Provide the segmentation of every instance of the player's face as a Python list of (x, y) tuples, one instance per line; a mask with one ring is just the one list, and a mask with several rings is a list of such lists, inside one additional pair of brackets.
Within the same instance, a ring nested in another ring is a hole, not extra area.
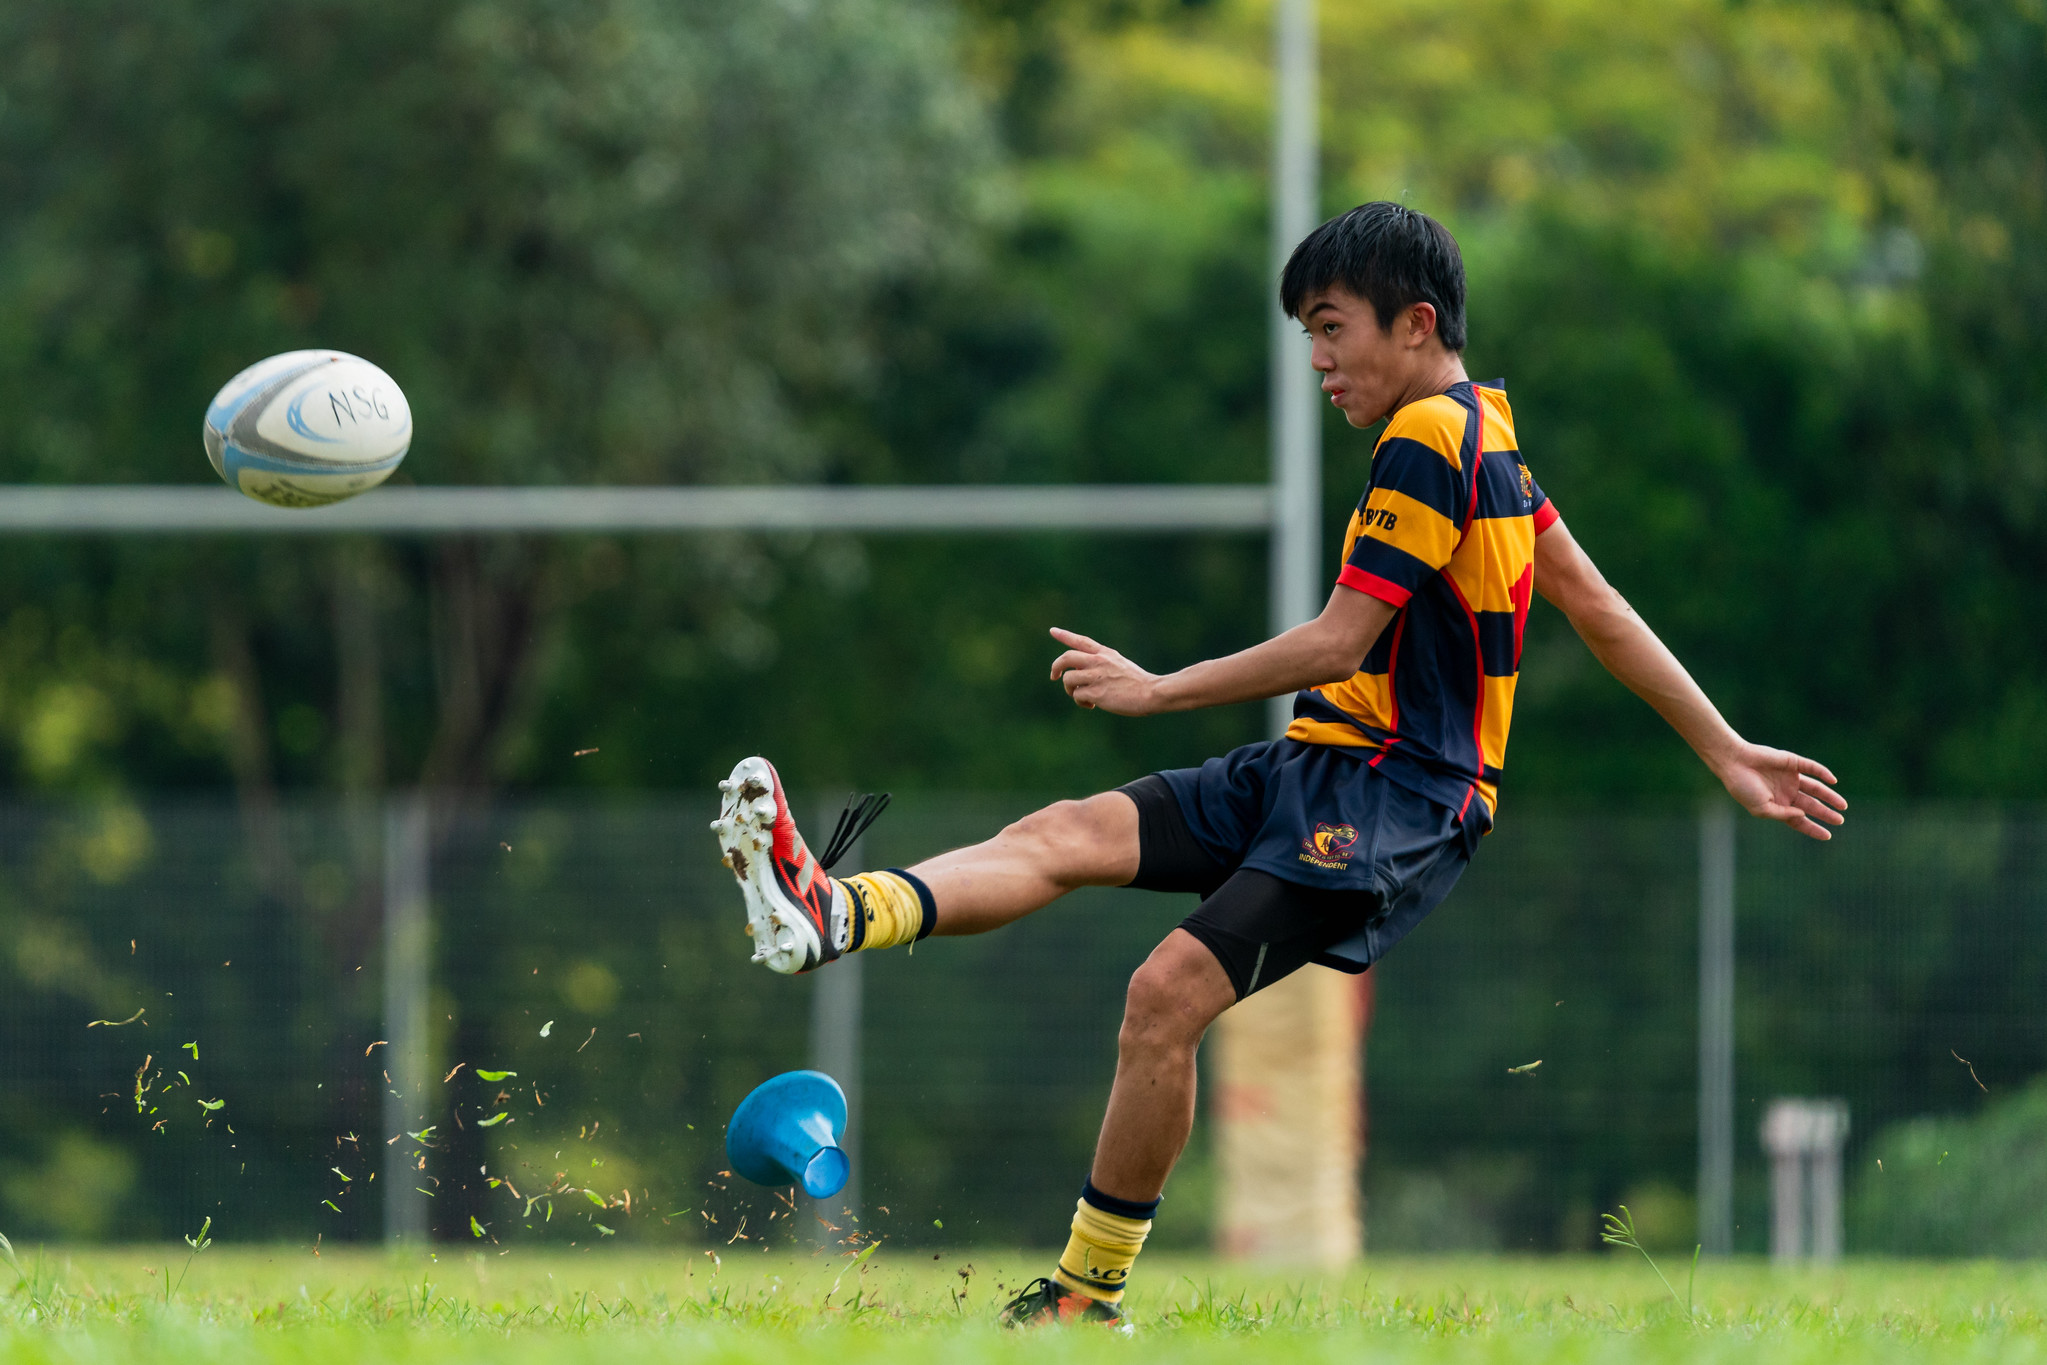
[[(1368, 428), (1391, 412), (1408, 394), (1422, 360), (1414, 331), (1413, 308), (1396, 315), (1391, 328), (1381, 328), (1371, 302), (1335, 285), (1329, 289), (1307, 297), (1299, 318), (1313, 340), (1313, 367), (1322, 375), (1321, 388), (1354, 428)], [(1433, 309), (1427, 321), (1432, 329)]]

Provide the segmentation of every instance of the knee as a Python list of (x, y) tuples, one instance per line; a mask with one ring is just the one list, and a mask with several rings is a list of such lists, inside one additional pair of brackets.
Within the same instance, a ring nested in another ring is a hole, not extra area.
[(1037, 810), (1005, 827), (1002, 833), (1005, 840), (1051, 847), (1070, 843), (1075, 835), (1086, 828), (1082, 812), (1085, 802), (1073, 800), (1063, 800)]
[(1190, 1048), (1197, 1044), (1212, 1018), (1188, 988), (1186, 976), (1154, 956), (1133, 973), (1126, 995), (1126, 1006), (1118, 1043), (1124, 1051)]
[(1049, 865), (1088, 873), (1105, 858), (1109, 837), (1100, 796), (1086, 800), (1063, 800), (1040, 809), (1006, 827), (1001, 834), (1004, 841), (1027, 848)]

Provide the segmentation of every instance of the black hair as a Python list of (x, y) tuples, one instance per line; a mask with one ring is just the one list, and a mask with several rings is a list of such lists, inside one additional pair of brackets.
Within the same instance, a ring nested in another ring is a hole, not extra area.
[(1281, 275), (1280, 298), (1286, 315), (1295, 318), (1310, 296), (1337, 285), (1371, 302), (1382, 330), (1390, 328), (1397, 313), (1415, 303), (1428, 302), (1436, 310), (1436, 333), (1450, 350), (1461, 353), (1466, 344), (1464, 269), (1458, 245), (1448, 230), (1430, 216), (1390, 201), (1372, 201), (1358, 206), (1320, 225), (1296, 246)]

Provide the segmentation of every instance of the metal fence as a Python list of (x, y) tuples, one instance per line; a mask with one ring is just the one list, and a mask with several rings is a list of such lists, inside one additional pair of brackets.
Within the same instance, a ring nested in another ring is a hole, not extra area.
[[(228, 1238), (373, 1239), (407, 1220), (441, 1238), (669, 1241), (706, 1247), (875, 1232), (908, 1244), (1049, 1244), (1061, 1231), (1100, 1122), (1125, 979), (1189, 906), (1182, 897), (1085, 892), (1003, 933), (863, 957), (860, 974), (781, 979), (749, 964), (736, 901), (707, 831), (710, 799), (519, 799), (435, 813), (423, 845), (423, 993), (386, 967), (386, 910), (403, 813), (302, 800), (265, 813), (198, 798), (0, 809), (0, 1213), (9, 1234), (72, 1239), (169, 1237), (210, 1217)], [(1560, 815), (1516, 807), (1446, 905), (1376, 972), (1368, 1057), (1367, 1235), (1372, 1250), (1575, 1249), (1596, 1245), (1597, 1214), (1627, 1201), (1650, 1237), (1689, 1248), (1697, 1215), (1701, 839), (1690, 816)], [(1838, 1096), (1850, 1105), (1850, 1197), (1865, 1186), (1894, 1121), (1983, 1110), (2047, 1068), (2047, 1018), (2035, 997), (2047, 963), (2047, 820), (2034, 810), (1862, 810), (1827, 848), (1752, 822), (1737, 827), (1733, 1246), (1757, 1252), (1768, 1243), (1767, 1170), (1755, 1129), (1773, 1095)], [(722, 1174), (722, 1120), (759, 1079), (820, 1058), (856, 1078), (857, 1199), (795, 1210)], [(899, 864), (981, 835), (1034, 804), (1027, 796), (904, 797), (866, 840), (870, 864)], [(1205, 1246), (1212, 1183), (1200, 1130), (1158, 1225), (1161, 1245)], [(400, 1054), (418, 1036), (423, 1078)]]

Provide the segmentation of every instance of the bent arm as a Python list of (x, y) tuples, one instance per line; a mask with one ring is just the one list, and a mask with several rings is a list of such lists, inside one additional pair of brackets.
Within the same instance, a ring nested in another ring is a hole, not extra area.
[(1219, 659), (1201, 662), (1160, 678), (1155, 691), (1161, 711), (1178, 711), (1274, 697), (1351, 678), (1397, 610), (1377, 597), (1338, 585), (1320, 615), (1256, 646)]
[(1079, 705), (1131, 716), (1186, 710), (1263, 699), (1352, 677), (1397, 610), (1390, 603), (1340, 585), (1316, 618), (1251, 648), (1161, 676), (1144, 671), (1113, 650), (1083, 636), (1054, 627), (1051, 634), (1069, 648), (1052, 665), (1052, 675)]
[(1830, 788), (1836, 777), (1821, 764), (1801, 756), (1748, 743), (1730, 726), (1681, 663), (1603, 576), (1559, 519), (1536, 537), (1535, 588), (1561, 610), (1605, 669), (1654, 708), (1693, 749), (1738, 802), (1755, 815), (1781, 821), (1818, 840), (1832, 837), (1820, 823), (1841, 825), (1847, 802)]

